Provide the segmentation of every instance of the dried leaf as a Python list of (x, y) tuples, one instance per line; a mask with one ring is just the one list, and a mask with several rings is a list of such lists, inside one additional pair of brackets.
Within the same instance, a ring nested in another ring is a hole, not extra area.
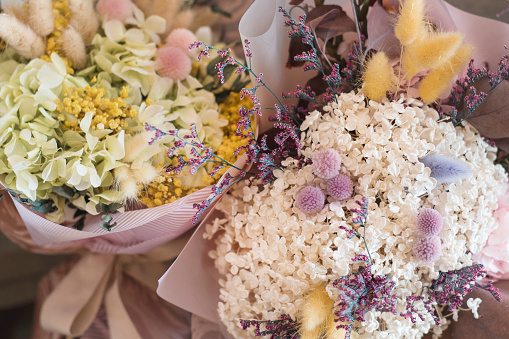
[(288, 3), (291, 5), (296, 5), (296, 6), (301, 4), (304, 0), (292, 0)]
[[(474, 126), (480, 134), (494, 140), (499, 148), (509, 152), (508, 142), (509, 134), (509, 81), (503, 81), (490, 93), (471, 115), (467, 120), (470, 124)], [(474, 84), (478, 92), (482, 91), (486, 93), (491, 89), (488, 78), (483, 78)]]
[(340, 6), (334, 5), (324, 5), (312, 9), (308, 14), (306, 20), (306, 24), (315, 32), (316, 36), (326, 42), (329, 39), (347, 32), (355, 31), (356, 29), (355, 23), (350, 19)]
[(398, 14), (399, 12), (399, 0), (379, 0), (379, 2), (388, 13), (393, 14)]

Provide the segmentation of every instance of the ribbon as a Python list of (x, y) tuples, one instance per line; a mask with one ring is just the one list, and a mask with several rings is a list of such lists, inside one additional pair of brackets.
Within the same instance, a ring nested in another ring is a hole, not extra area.
[(72, 337), (80, 336), (89, 328), (96, 316), (103, 302), (105, 307), (111, 339), (142, 339), (131, 319), (122, 300), (119, 290), (120, 280), (123, 274), (127, 274), (152, 290), (156, 289), (158, 279), (168, 267), (168, 261), (176, 258), (192, 234), (189, 232), (177, 239), (144, 254), (134, 255), (121, 255), (85, 253), (67, 275), (51, 293), (43, 303), (40, 316), (41, 327), (49, 331)]

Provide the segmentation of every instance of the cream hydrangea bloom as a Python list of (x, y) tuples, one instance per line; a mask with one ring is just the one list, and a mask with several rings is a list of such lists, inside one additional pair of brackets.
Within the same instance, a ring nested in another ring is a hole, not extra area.
[[(332, 299), (335, 293), (332, 282), (339, 277), (356, 271), (351, 261), (357, 254), (366, 254), (364, 242), (356, 236), (351, 239), (338, 226), (353, 227), (351, 209), (357, 207), (355, 201), (364, 195), (368, 200), (366, 239), (373, 261), (372, 274), (385, 275), (397, 283), (394, 290), (398, 297), (397, 312), (404, 311), (406, 296), (417, 294), (442, 272), (471, 265), (471, 254), (481, 249), (495, 224), (492, 212), (497, 206), (497, 194), (504, 175), (503, 167), (493, 165), (496, 149), (488, 144), (467, 124), (455, 128), (451, 123), (437, 123), (438, 115), (436, 111), (411, 98), (402, 98), (398, 101), (366, 102), (363, 96), (351, 93), (339, 95), (337, 102), (325, 107), (323, 114), (312, 112), (302, 126), (303, 157), (310, 158), (314, 152), (331, 148), (343, 155), (342, 171), (350, 176), (355, 184), (355, 196), (340, 203), (330, 199), (322, 211), (314, 215), (305, 215), (294, 206), (295, 195), (302, 186), (313, 185), (326, 189), (326, 182), (314, 175), (310, 165), (299, 168), (296, 161), (288, 158), (285, 170), (276, 172), (276, 181), (264, 187), (249, 186), (245, 183), (238, 185), (217, 206), (226, 216), (206, 226), (206, 236), (215, 239), (217, 247), (210, 254), (222, 275), (219, 310), (220, 317), (235, 337), (254, 337), (254, 332), (242, 330), (238, 319), (275, 320), (284, 313), (299, 321), (299, 310), (303, 303), (303, 295), (319, 285), (326, 286)], [(435, 326), (432, 318), (426, 312), (424, 321), (417, 319), (416, 324), (392, 313), (367, 312), (365, 323), (353, 325), (359, 338), (419, 338)], [(416, 218), (419, 210), (425, 207), (436, 208), (444, 218), (444, 227), (440, 234), (443, 255), (434, 263), (422, 263), (413, 255), (412, 246), (417, 237)], [(463, 181), (439, 185), (419, 159), (431, 153), (446, 155), (465, 162), (472, 169), (472, 175)]]

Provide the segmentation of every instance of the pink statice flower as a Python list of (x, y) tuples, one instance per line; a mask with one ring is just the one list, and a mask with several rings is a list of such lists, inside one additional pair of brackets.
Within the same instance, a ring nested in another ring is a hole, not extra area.
[(509, 185), (505, 183), (501, 194), (498, 198), (498, 209), (494, 212), (494, 216), (497, 220), (498, 226), (489, 236), (486, 244), (482, 250), (473, 258), (476, 262), (483, 264), (490, 277), (503, 280), (509, 279)]

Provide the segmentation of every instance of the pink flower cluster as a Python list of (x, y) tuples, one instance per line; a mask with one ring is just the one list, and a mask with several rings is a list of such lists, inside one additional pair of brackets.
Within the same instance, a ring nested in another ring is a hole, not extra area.
[(509, 185), (506, 183), (503, 188), (502, 193), (498, 198), (498, 208), (494, 213), (494, 215), (497, 220), (498, 226), (489, 236), (486, 244), (479, 254), (474, 255), (474, 260), (478, 263), (483, 264), (490, 277), (503, 280), (509, 279)]
[[(341, 156), (335, 149), (326, 149), (315, 154), (312, 159), (313, 172), (316, 176), (327, 180), (327, 191), (328, 195), (337, 200), (342, 200), (346, 199), (352, 195), (354, 184), (348, 175), (339, 173), (341, 166)], [(296, 198), (295, 205), (304, 212), (308, 214), (317, 213), (322, 209), (325, 204), (325, 195), (320, 188), (311, 186), (305, 186), (298, 194)]]
[(439, 259), (441, 253), (441, 242), (438, 235), (443, 226), (443, 218), (439, 212), (430, 208), (426, 208), (421, 210), (417, 218), (417, 230), (421, 237), (416, 240), (413, 250), (416, 256), (420, 261), (427, 262), (433, 262)]

